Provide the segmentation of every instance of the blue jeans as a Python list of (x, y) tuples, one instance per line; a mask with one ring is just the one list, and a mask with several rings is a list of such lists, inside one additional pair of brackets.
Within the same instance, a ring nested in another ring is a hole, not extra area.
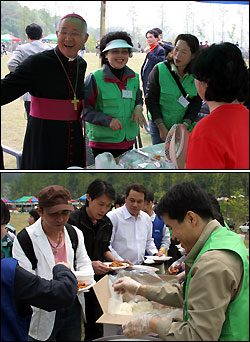
[(156, 125), (152, 120), (149, 120), (150, 133), (151, 137), (152, 145), (161, 144), (159, 143), (163, 143), (166, 142), (161, 139), (159, 130)]
[[(47, 341), (81, 341), (81, 306), (77, 297), (73, 304), (69, 308), (61, 309), (57, 310), (53, 329), (51, 334)], [(28, 336), (28, 341), (39, 341), (33, 338)]]

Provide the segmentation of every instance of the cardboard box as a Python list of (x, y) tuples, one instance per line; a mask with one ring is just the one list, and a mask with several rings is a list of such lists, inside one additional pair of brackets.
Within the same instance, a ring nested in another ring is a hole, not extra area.
[(98, 300), (101, 307), (103, 311), (103, 315), (97, 320), (97, 323), (115, 324), (122, 325), (134, 317), (131, 315), (116, 315), (108, 313), (108, 308), (109, 300), (111, 296), (109, 286), (109, 279), (108, 275), (105, 275), (104, 277), (95, 284), (93, 288)]
[[(112, 314), (108, 313), (108, 308), (109, 300), (111, 296), (109, 286), (109, 277), (110, 276), (106, 275), (104, 277), (95, 284), (93, 288), (101, 307), (103, 311), (103, 315), (97, 320), (97, 323), (104, 323), (109, 324), (122, 325), (126, 323), (128, 321), (134, 318), (136, 316), (130, 315)], [(159, 275), (160, 278), (164, 281), (177, 280), (176, 276), (172, 275)]]

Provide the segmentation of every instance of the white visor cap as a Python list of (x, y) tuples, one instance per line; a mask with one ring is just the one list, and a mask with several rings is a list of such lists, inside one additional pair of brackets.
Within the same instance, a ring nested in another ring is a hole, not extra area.
[(101, 52), (104, 52), (112, 49), (123, 48), (127, 48), (131, 49), (131, 52), (137, 52), (138, 50), (130, 45), (124, 40), (120, 39), (115, 39), (117, 40), (113, 40), (109, 42), (106, 46), (106, 48)]

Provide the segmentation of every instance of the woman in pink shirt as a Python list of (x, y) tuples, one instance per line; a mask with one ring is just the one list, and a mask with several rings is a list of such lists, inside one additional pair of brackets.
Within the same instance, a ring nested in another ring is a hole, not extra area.
[(208, 105), (210, 110), (210, 114), (199, 122), (194, 129), (189, 138), (187, 153), (186, 169), (249, 169), (249, 111), (244, 105), (248, 99), (249, 93), (249, 88), (248, 71), (240, 50), (234, 44), (228, 43), (224, 43), (219, 45), (214, 45), (209, 48), (203, 50), (194, 65), (194, 73), (197, 90), (200, 96)]

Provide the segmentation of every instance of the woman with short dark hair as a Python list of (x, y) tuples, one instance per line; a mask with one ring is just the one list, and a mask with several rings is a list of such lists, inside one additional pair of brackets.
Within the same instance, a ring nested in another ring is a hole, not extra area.
[(247, 68), (240, 50), (234, 44), (228, 43), (224, 43), (219, 45), (215, 45), (203, 50), (194, 65), (193, 72), (195, 76), (195, 81), (198, 92), (200, 96), (208, 105), (210, 110), (210, 114), (199, 122), (190, 136), (188, 145), (186, 169), (249, 169), (249, 111), (244, 105), (249, 96), (249, 78)]
[(85, 117), (87, 124), (89, 143), (95, 157), (104, 152), (110, 152), (115, 158), (132, 148), (139, 131), (139, 125), (143, 128), (144, 117), (142, 113), (142, 108), (143, 102), (139, 82), (139, 75), (129, 68), (126, 65), (133, 51), (137, 51), (133, 46), (130, 36), (125, 32), (120, 31), (107, 33), (100, 41), (100, 55), (102, 68), (92, 73), (86, 78), (85, 85), (86, 92), (85, 97)]
[[(197, 38), (190, 34), (179, 34), (175, 40), (175, 47), (168, 55), (166, 61), (157, 64), (151, 72), (148, 79), (145, 101), (149, 112), (149, 122), (152, 145), (165, 142), (168, 132), (174, 124), (185, 124), (191, 130), (193, 126), (191, 126), (195, 119), (201, 107), (202, 102), (199, 96), (197, 96), (197, 91), (191, 69), (192, 63), (196, 59), (199, 52), (199, 42)], [(182, 86), (186, 95), (184, 95), (177, 82)]]

